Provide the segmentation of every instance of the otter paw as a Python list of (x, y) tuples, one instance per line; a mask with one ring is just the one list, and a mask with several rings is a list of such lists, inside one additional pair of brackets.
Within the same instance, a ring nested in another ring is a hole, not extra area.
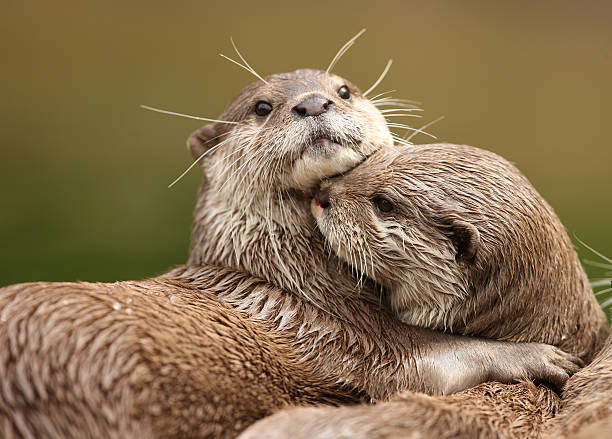
[(575, 356), (565, 352), (554, 346), (538, 343), (525, 343), (531, 352), (523, 358), (525, 365), (525, 369), (527, 377), (537, 383), (543, 383), (548, 384), (559, 393), (568, 379), (582, 367), (585, 365), (582, 360)]

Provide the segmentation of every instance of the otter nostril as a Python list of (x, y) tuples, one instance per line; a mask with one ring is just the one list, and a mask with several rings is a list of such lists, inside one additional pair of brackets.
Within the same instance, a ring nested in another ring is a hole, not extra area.
[(301, 117), (310, 116), (317, 116), (321, 114), (326, 112), (334, 103), (330, 100), (326, 98), (321, 95), (316, 95), (308, 97), (298, 104), (293, 107), (292, 111), (296, 114)]
[(320, 206), (321, 208), (326, 209), (330, 206), (330, 201), (328, 192), (324, 190), (319, 190), (315, 196), (315, 200), (316, 204)]
[(306, 116), (306, 111), (307, 111), (305, 107), (301, 105), (298, 105), (294, 107), (293, 110), (295, 112), (300, 116)]

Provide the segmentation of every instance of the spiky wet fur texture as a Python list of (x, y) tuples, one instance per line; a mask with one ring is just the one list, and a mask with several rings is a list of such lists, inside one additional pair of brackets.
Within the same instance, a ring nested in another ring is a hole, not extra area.
[(436, 438), (451, 439), (542, 438), (542, 424), (554, 415), (560, 404), (559, 397), (550, 389), (525, 382), (517, 384), (486, 383), (450, 396), (432, 396), (411, 392), (404, 392), (395, 396), (391, 401), (371, 405), (331, 408), (295, 408), (286, 410), (257, 422), (240, 435), (238, 439), (252, 439), (264, 437), (271, 439), (415, 439)]
[[(327, 250), (309, 212), (310, 197), (320, 179), (347, 171), (378, 149), (392, 144), (392, 138), (379, 111), (356, 87), (340, 77), (315, 70), (299, 70), (291, 73), (275, 75), (245, 88), (221, 115), (221, 119), (238, 123), (229, 125), (215, 123), (196, 131), (188, 144), (195, 158), (206, 154), (202, 162), (204, 178), (196, 209), (189, 264), (212, 263), (231, 267), (265, 279), (320, 311), (312, 323), (327, 332), (327, 340), (344, 349), (323, 349), (316, 338), (314, 344), (299, 336), (295, 344), (304, 357), (339, 381), (363, 389), (374, 399), (384, 398), (396, 391), (410, 388), (436, 393), (452, 392), (493, 377), (504, 381), (522, 368), (513, 360), (501, 367), (491, 367), (491, 356), (502, 355), (501, 350), (527, 348), (508, 345), (499, 349), (491, 345), (486, 348), (477, 340), (450, 336), (401, 324), (382, 308), (379, 297), (369, 284), (363, 285), (350, 275), (348, 267)], [(297, 103), (316, 95), (329, 103), (329, 109), (315, 116), (302, 117), (294, 111)], [(244, 298), (235, 303), (258, 319), (260, 303), (271, 302), (269, 298)], [(253, 110), (262, 100), (274, 108), (267, 116), (258, 116)], [(344, 85), (352, 92), (350, 99), (340, 98), (337, 92)], [(378, 345), (379, 355), (370, 355), (371, 345)], [(322, 136), (331, 141), (322, 144), (315, 141)], [(346, 343), (346, 332), (354, 334), (354, 339)], [(452, 354), (442, 347), (443, 342), (454, 349)], [(354, 352), (363, 352), (364, 356), (353, 357)], [(326, 315), (334, 318), (321, 324)], [(395, 336), (388, 338), (380, 335), (391, 333)], [(528, 375), (536, 371), (524, 370)]]
[(601, 351), (589, 365), (581, 370), (568, 380), (562, 394), (562, 404), (560, 412), (556, 417), (548, 422), (546, 431), (549, 438), (586, 438), (601, 439), (610, 437), (612, 422), (612, 337), (609, 337)]
[[(322, 184), (329, 197), (329, 207), (319, 211), (317, 222), (333, 250), (343, 259), (387, 288), (387, 300), (394, 312), (407, 323), (458, 333), (515, 341), (538, 341), (555, 345), (588, 361), (598, 351), (610, 330), (566, 231), (552, 209), (513, 165), (493, 153), (467, 146), (440, 144), (410, 147), (387, 147), (347, 174)], [(393, 205), (392, 212), (381, 212), (375, 204), (383, 197)], [(466, 247), (470, 253), (469, 259), (461, 257)]]
[[(251, 112), (261, 94), (259, 85), (251, 85), (236, 99), (222, 119), (241, 123), (203, 127), (189, 141), (190, 150), (202, 160), (206, 178), (197, 206), (190, 266), (180, 268), (159, 279), (115, 284), (27, 284), (3, 288), (0, 298), (3, 302), (0, 335), (7, 349), (0, 358), (0, 426), (6, 436), (39, 437), (119, 437), (159, 435), (166, 437), (231, 437), (249, 423), (285, 405), (358, 400), (361, 396), (383, 400), (399, 390), (415, 389), (436, 393), (453, 391), (489, 379), (509, 381), (521, 376), (547, 379), (559, 385), (575, 367), (570, 358), (546, 345), (509, 343), (454, 336), (400, 324), (380, 303), (368, 284), (364, 290), (350, 275), (348, 268), (327, 252), (308, 212), (308, 198), (313, 188), (296, 186), (313, 183), (300, 161), (321, 157), (329, 162), (317, 167), (317, 179), (348, 169), (390, 138), (377, 113), (369, 114), (371, 127), (357, 125), (361, 140), (344, 138), (333, 130), (334, 121), (320, 122), (324, 132), (313, 132), (308, 144), (296, 145), (292, 160), (278, 152), (289, 143), (268, 143), (261, 122)], [(319, 71), (304, 71), (275, 78), (301, 93), (302, 87), (309, 93), (318, 83), (327, 94), (337, 86)], [(234, 144), (241, 129), (256, 137), (258, 143)], [(359, 91), (354, 89), (354, 102), (359, 103)], [(317, 142), (316, 136), (326, 137), (330, 142)]]
[(240, 435), (240, 439), (266, 438), (319, 439), (372, 439), (471, 438), (486, 439), (490, 438), (603, 439), (610, 437), (612, 422), (612, 336), (592, 362), (568, 380), (561, 398), (548, 388), (528, 382), (510, 385), (497, 383), (486, 383), (450, 396), (429, 396), (412, 392), (401, 392), (389, 401), (371, 405), (331, 408), (294, 408), (282, 411), (256, 423)]
[[(396, 312), (405, 319), (462, 332), (483, 333), (506, 339), (545, 340), (580, 354), (589, 362), (610, 332), (567, 235), (556, 215), (514, 166), (494, 154), (471, 147), (450, 145), (424, 145), (412, 148), (388, 149), (378, 152), (353, 171), (322, 185), (329, 204), (325, 209), (312, 203), (321, 230), (338, 255), (387, 287)], [(568, 380), (562, 400), (548, 388), (527, 383), (512, 385), (489, 383), (446, 397), (427, 396), (407, 391), (374, 406), (327, 408), (301, 408), (286, 410), (256, 423), (240, 436), (244, 439), (259, 437), (282, 438), (511, 438), (570, 437), (591, 434), (607, 437), (612, 416), (611, 400), (612, 372), (612, 337), (593, 362)], [(477, 250), (467, 261), (456, 257), (462, 243), (451, 236), (458, 221), (461, 232), (466, 232), (465, 222), (476, 225), (478, 233)], [(394, 204), (394, 214), (377, 211), (376, 200), (384, 196)], [(427, 313), (410, 314), (409, 308), (430, 309)], [(599, 422), (592, 430), (581, 432), (591, 422)]]
[(175, 278), (159, 278), (139, 282), (95, 283), (39, 283), (15, 285), (0, 290), (0, 411), (0, 436), (4, 438), (109, 438), (147, 437), (182, 438), (231, 438), (256, 420), (287, 406), (320, 403), (338, 404), (358, 401), (361, 395), (343, 388), (315, 371), (301, 360), (291, 348), (290, 340), (270, 323), (247, 318), (243, 313), (224, 303), (217, 293), (226, 289), (238, 294), (244, 290), (275, 293), (270, 285), (249, 275), (220, 267), (203, 267), (199, 275), (208, 280), (195, 285)]

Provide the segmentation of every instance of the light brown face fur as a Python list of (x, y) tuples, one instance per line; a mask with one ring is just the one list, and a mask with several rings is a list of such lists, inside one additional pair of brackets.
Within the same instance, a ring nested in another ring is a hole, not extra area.
[[(235, 97), (220, 118), (237, 124), (216, 123), (200, 130), (190, 143), (190, 148), (195, 158), (214, 147), (206, 159), (205, 174), (211, 185), (210, 189), (237, 200), (233, 207), (245, 211), (269, 209), (284, 192), (294, 190), (308, 192), (324, 178), (346, 171), (359, 163), (382, 145), (390, 145), (392, 140), (384, 119), (379, 110), (350, 82), (336, 75), (313, 69), (305, 69), (287, 73), (272, 75), (246, 87)], [(326, 108), (321, 114), (309, 117), (300, 113), (300, 105), (310, 99), (325, 101)], [(258, 115), (259, 103), (266, 103), (271, 111), (265, 115)], [(343, 86), (348, 90), (348, 95), (343, 94)]]
[[(313, 221), (308, 208), (309, 199), (321, 179), (339, 174), (355, 166), (383, 145), (392, 145), (392, 138), (381, 112), (350, 82), (333, 74), (305, 68), (291, 73), (276, 74), (249, 85), (233, 99), (221, 119), (232, 123), (215, 123), (204, 126), (191, 136), (188, 145), (194, 157), (199, 158), (205, 175), (196, 206), (189, 264), (215, 263), (239, 269), (265, 279), (280, 287), (301, 295), (322, 306), (323, 298), (330, 290), (355, 291), (356, 283), (339, 265), (337, 259), (326, 254), (319, 236), (314, 234)], [(318, 114), (300, 112), (300, 107), (313, 101), (325, 103), (325, 109)], [(265, 102), (271, 110), (267, 115), (258, 115), (258, 106)], [(329, 277), (326, 266), (331, 262), (335, 267)]]
[(322, 184), (322, 191), (328, 198), (324, 209), (313, 200), (313, 209), (318, 225), (333, 251), (357, 269), (387, 288), (389, 305), (399, 317), (407, 323), (467, 334), (518, 341), (538, 341), (553, 344), (589, 360), (609, 332), (605, 318), (597, 303), (566, 232), (553, 211), (515, 167), (495, 154), (467, 146), (445, 145), (423, 145), (410, 148), (390, 147), (378, 152), (361, 165), (344, 176)]

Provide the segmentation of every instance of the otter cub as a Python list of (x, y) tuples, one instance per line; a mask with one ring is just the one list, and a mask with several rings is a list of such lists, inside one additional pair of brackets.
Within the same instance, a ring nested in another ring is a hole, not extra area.
[(604, 314), (598, 305), (566, 231), (552, 209), (514, 166), (496, 154), (472, 147), (441, 144), (407, 148), (389, 147), (375, 154), (364, 163), (344, 176), (325, 182), (311, 204), (319, 227), (332, 249), (342, 258), (386, 288), (388, 303), (396, 315), (405, 322), (453, 332), (514, 341), (536, 341), (554, 345), (590, 361), (610, 332)]

